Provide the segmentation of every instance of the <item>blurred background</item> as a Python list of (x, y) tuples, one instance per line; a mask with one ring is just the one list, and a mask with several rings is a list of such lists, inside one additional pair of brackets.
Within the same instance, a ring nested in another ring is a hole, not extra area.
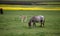
[[(0, 36), (60, 36), (60, 16), (59, 18), (60, 14), (60, 0), (0, 0)], [(39, 15), (43, 15), (45, 17), (46, 21), (45, 20), (45, 25), (44, 26), (46, 27), (41, 28), (43, 27), (39, 27), (40, 25), (40, 23), (36, 23), (36, 27), (34, 29), (33, 27), (30, 29), (29, 30), (28, 23), (29, 21), (32, 16), (33, 16), (37, 15), (35, 16)], [(27, 21), (22, 23), (21, 21), (21, 17), (19, 16), (24, 16), (22, 15), (27, 16)]]
[(60, 2), (59, 4), (60, 0), (0, 0), (0, 4), (15, 4), (26, 5), (42, 5), (40, 4), (44, 5), (42, 4), (49, 5), (55, 5), (53, 4), (57, 5), (58, 4), (59, 6)]

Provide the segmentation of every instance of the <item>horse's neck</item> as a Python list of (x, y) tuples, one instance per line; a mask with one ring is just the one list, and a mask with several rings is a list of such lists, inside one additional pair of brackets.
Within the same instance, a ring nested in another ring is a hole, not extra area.
[(30, 24), (31, 24), (31, 20), (27, 23)]

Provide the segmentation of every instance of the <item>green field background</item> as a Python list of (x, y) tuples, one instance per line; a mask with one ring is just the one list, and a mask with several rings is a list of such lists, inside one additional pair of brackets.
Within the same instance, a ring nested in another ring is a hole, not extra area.
[[(23, 11), (19, 10), (14, 10), (16, 11), (12, 10), (3, 10), (4, 14), (2, 16), (0, 13), (0, 36), (60, 36), (60, 11), (54, 10), (50, 11), (52, 10), (42, 10), (36, 11), (38, 10), (32, 11), (33, 10), (29, 11), (25, 11), (21, 10)], [(33, 16), (35, 16), (36, 15), (41, 15), (45, 16), (45, 21), (46, 19), (45, 23), (45, 27), (38, 27), (41, 25), (38, 23), (36, 23), (36, 27), (34, 28), (29, 29), (28, 26), (29, 19)], [(24, 22), (22, 23), (20, 18), (18, 17), (22, 16), (23, 15), (27, 16), (27, 22)]]
[[(28, 10), (5, 10), (3, 9), (3, 12), (4, 12), (2, 15), (0, 14), (0, 36), (60, 36), (60, 10), (29, 10), (29, 11)], [(60, 9), (60, 5), (7, 5), (7, 4), (0, 4), (0, 8), (4, 8), (4, 7), (13, 7), (13, 8), (33, 8), (34, 6), (35, 8), (38, 7), (38, 8), (46, 8), (47, 9), (48, 8), (48, 9)], [(28, 22), (29, 22), (29, 20), (31, 17), (36, 15), (37, 16), (37, 15), (43, 15), (45, 17), (45, 27), (39, 27), (40, 26), (40, 23), (36, 23), (36, 27), (35, 28), (32, 27), (32, 28), (29, 29), (28, 27)], [(21, 22), (20, 16), (24, 15), (27, 16), (27, 21), (26, 22), (24, 22), (23, 23)], [(57, 3), (57, 4), (59, 4), (60, 2)], [(10, 1), (13, 1), (13, 0), (10, 0)], [(52, 4), (53, 2), (50, 2)], [(5, 0), (6, 1), (6, 0)], [(22, 0), (23, 1), (23, 0)], [(49, 2), (48, 3), (49, 3)], [(55, 2), (56, 3), (56, 2)]]

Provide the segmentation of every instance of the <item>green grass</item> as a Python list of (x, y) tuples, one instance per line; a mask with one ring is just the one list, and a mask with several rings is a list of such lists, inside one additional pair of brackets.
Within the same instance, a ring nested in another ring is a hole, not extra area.
[[(13, 11), (5, 10), (4, 9), (4, 14), (2, 16), (0, 13), (0, 36), (60, 36), (60, 11), (54, 11), (56, 10), (52, 11), (48, 11), (50, 10), (46, 11), (15, 11), (11, 10)], [(29, 29), (28, 26), (28, 22), (31, 16), (35, 16), (33, 15), (41, 15), (45, 16), (46, 22), (45, 23), (45, 27), (43, 28), (38, 26), (41, 24), (37, 23), (36, 28), (33, 28)], [(21, 22), (19, 16), (21, 16), (22, 15), (26, 15), (28, 19), (27, 22), (23, 23)]]

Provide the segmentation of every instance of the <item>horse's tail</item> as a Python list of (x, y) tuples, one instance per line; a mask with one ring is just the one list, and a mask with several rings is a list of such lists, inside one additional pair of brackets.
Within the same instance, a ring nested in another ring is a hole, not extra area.
[(44, 19), (44, 24), (45, 22), (45, 17)]
[(45, 17), (43, 15), (43, 23), (45, 23)]

